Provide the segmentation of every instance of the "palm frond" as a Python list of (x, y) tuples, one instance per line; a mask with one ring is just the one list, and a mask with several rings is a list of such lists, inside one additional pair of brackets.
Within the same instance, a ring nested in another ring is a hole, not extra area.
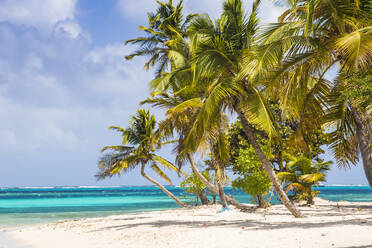
[(170, 178), (160, 169), (156, 163), (153, 163), (151, 167), (163, 180), (167, 182), (171, 185), (172, 185), (172, 182)]

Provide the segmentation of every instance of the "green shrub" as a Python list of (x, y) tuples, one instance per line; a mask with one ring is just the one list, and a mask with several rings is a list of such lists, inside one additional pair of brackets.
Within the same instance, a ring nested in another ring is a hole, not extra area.
[(267, 201), (264, 199), (270, 189), (272, 184), (268, 175), (266, 171), (261, 168), (262, 163), (259, 160), (253, 148), (251, 146), (246, 149), (240, 149), (238, 157), (234, 166), (234, 171), (240, 176), (232, 182), (233, 188), (240, 189), (252, 196), (253, 202), (258, 203), (260, 207), (264, 207), (268, 205)]

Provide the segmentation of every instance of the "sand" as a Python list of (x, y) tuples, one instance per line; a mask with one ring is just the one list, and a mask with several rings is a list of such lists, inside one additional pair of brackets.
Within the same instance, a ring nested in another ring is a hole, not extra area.
[[(153, 248), (222, 247), (273, 247), (277, 248), (286, 247), (337, 247), (341, 248), (362, 247), (372, 247), (372, 203), (356, 203), (342, 202), (336, 203), (316, 198), (316, 205), (311, 207), (305, 206), (298, 206), (307, 217), (300, 219), (293, 218), (283, 206), (277, 205), (265, 210), (254, 210), (247, 212), (242, 212), (232, 207), (227, 212), (217, 213), (222, 208), (216, 205), (183, 209), (119, 215), (102, 218), (94, 218), (66, 221), (12, 229), (4, 229), (0, 234), (17, 241), (20, 247), (41, 248), (120, 248), (136, 248), (149, 247)], [(0, 248), (13, 248), (4, 245), (0, 242)]]

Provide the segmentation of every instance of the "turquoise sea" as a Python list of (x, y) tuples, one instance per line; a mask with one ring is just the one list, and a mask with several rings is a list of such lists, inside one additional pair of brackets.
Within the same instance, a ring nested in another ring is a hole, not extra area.
[[(62, 187), (40, 188), (0, 188), (0, 227), (9, 226), (14, 226), (54, 221), (68, 219), (74, 219), (88, 217), (99, 217), (116, 214), (124, 213), (171, 209), (178, 207), (175, 203), (161, 191), (155, 187), (132, 187), (125, 186), (121, 187)], [(333, 201), (372, 202), (372, 189), (366, 186), (326, 186), (315, 189), (321, 192), (318, 196)], [(187, 194), (181, 189), (177, 187), (168, 187), (169, 190), (185, 201), (194, 204), (195, 198)], [(241, 191), (234, 191), (230, 188), (226, 188), (226, 193), (232, 194), (239, 202), (250, 203), (251, 199), (247, 194)], [(271, 199), (272, 204), (279, 203), (274, 195)]]

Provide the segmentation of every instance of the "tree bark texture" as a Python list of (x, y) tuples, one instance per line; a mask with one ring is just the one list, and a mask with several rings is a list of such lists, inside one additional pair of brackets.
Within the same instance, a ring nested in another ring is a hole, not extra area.
[(372, 187), (372, 154), (370, 148), (370, 143), (368, 137), (368, 129), (370, 124), (365, 124), (362, 116), (358, 110), (352, 106), (351, 109), (355, 121), (356, 127), (356, 135), (358, 142), (359, 148), (361, 155), (363, 163), (364, 171), (367, 179), (369, 183), (370, 187)]

